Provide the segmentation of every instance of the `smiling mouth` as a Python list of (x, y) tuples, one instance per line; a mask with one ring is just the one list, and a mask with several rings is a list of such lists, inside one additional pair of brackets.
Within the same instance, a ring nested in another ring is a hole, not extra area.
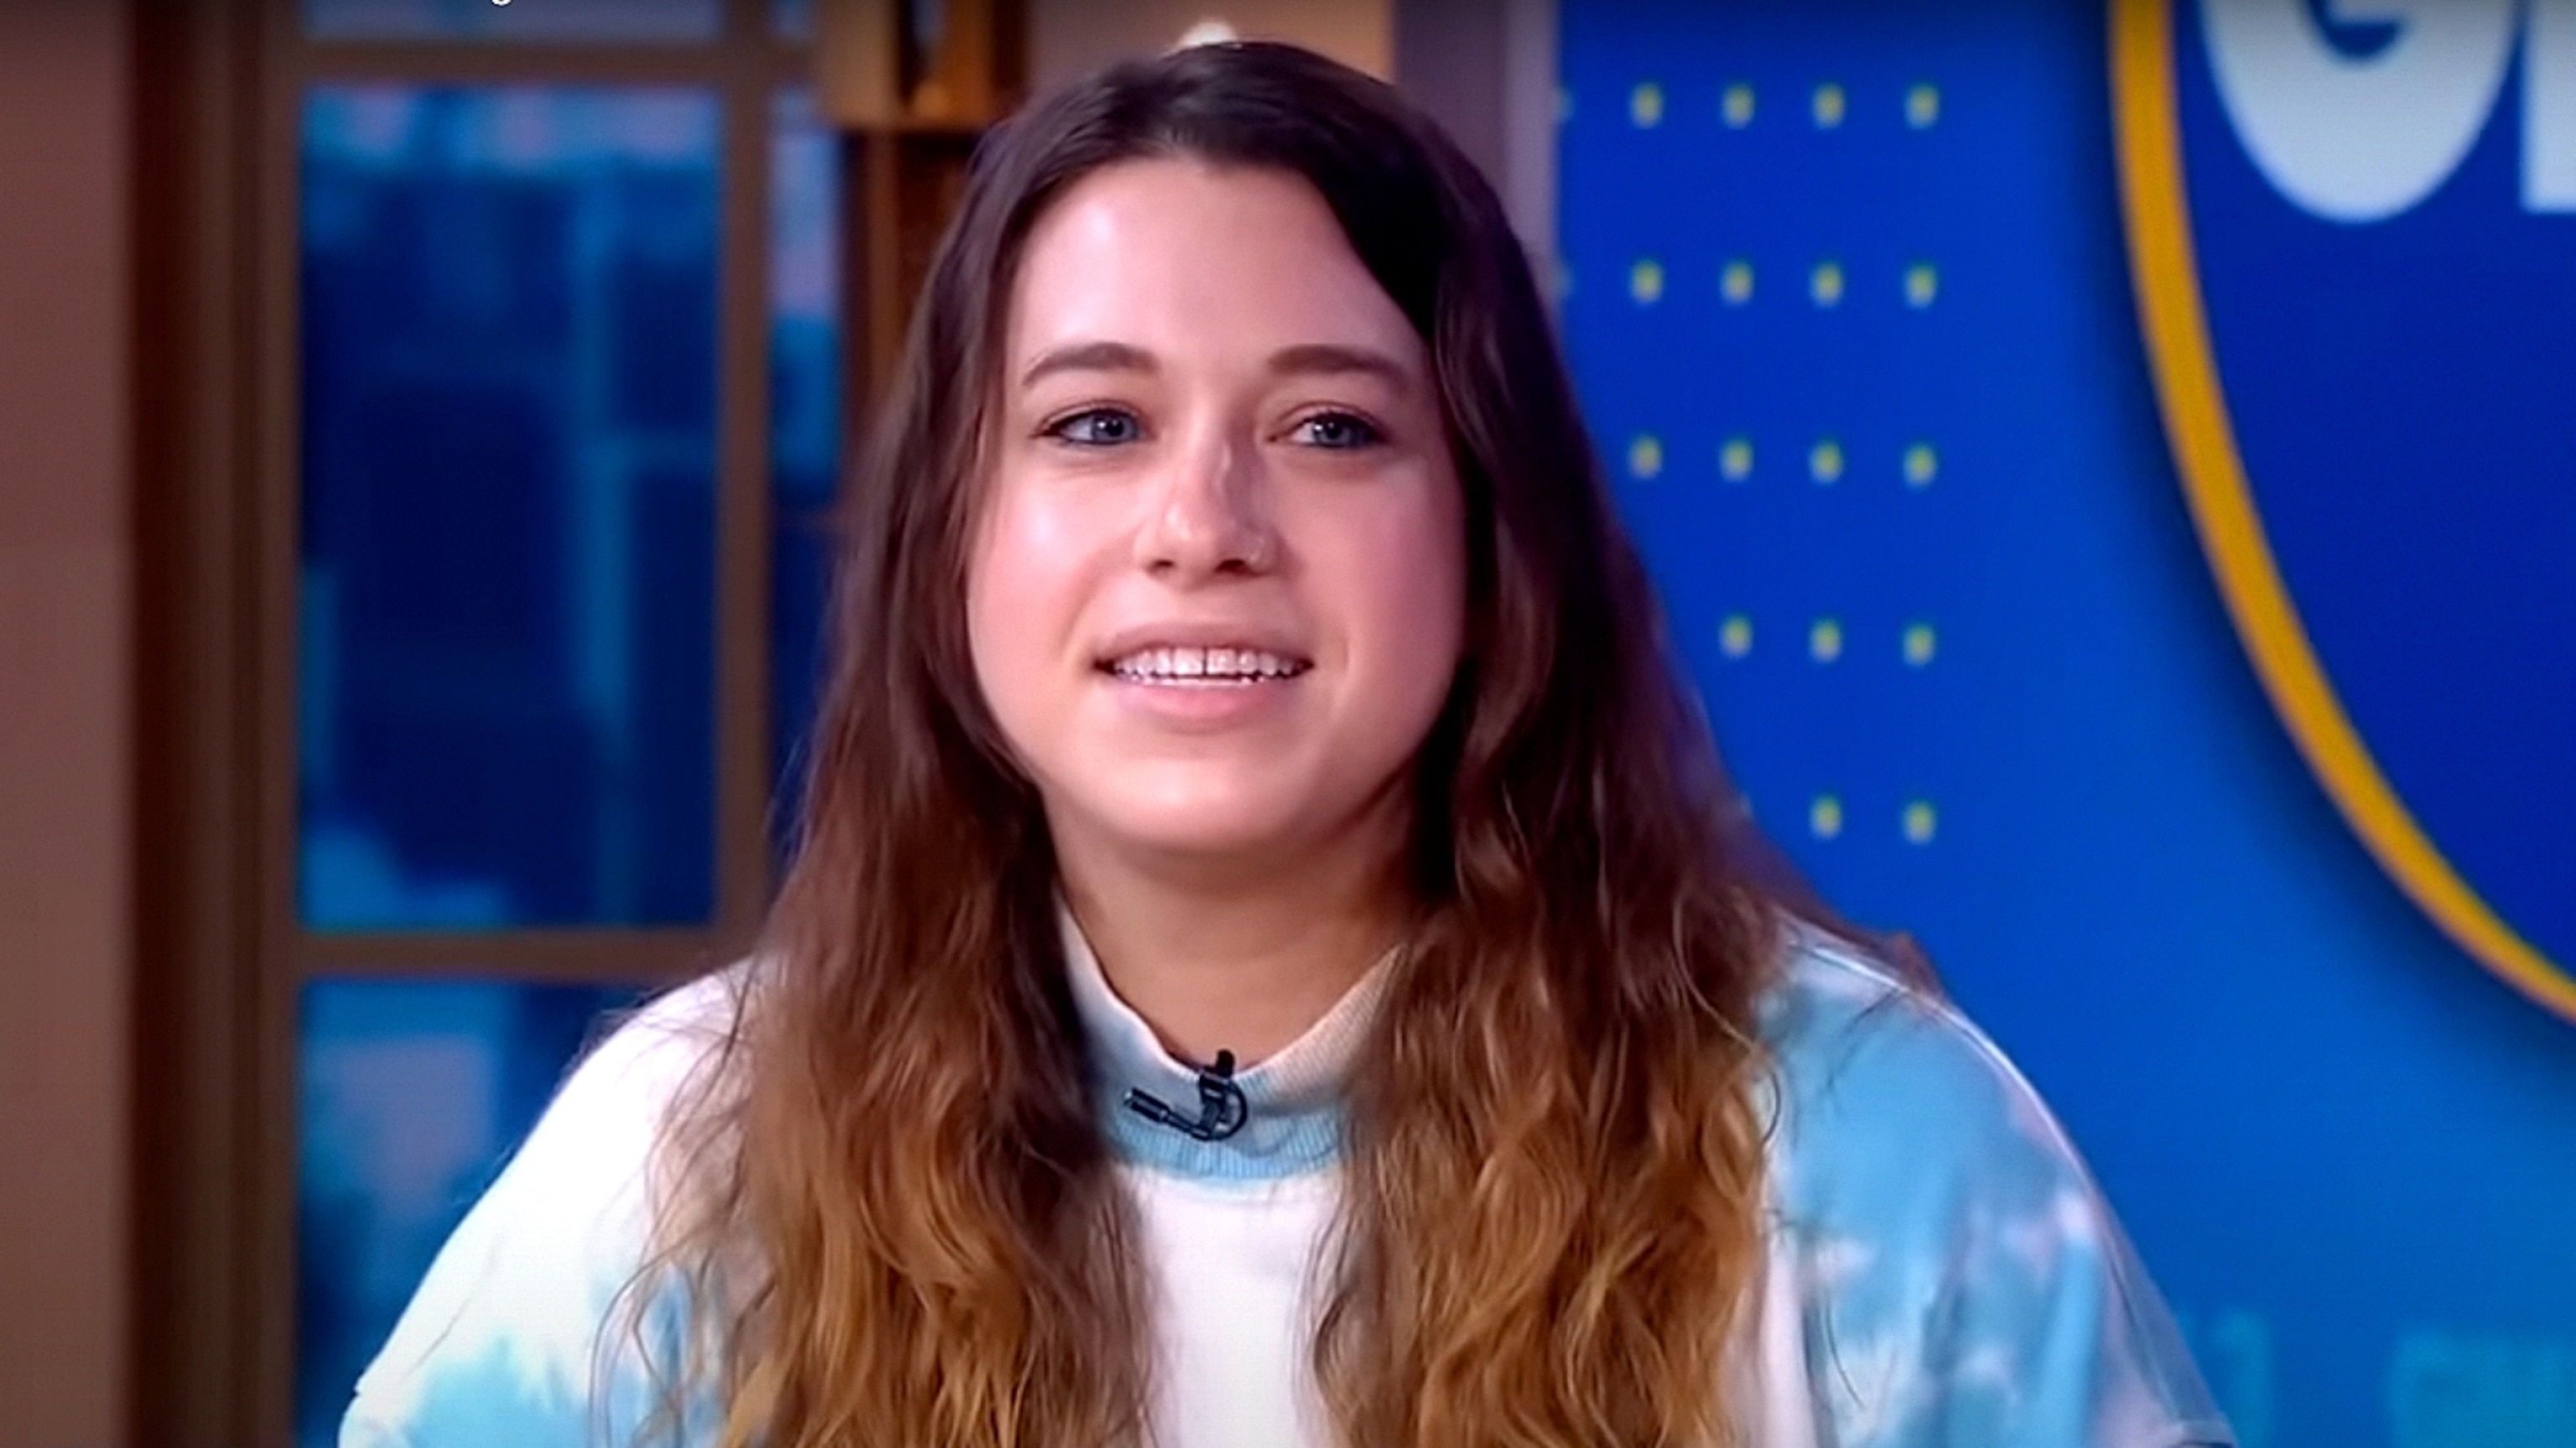
[(1172, 647), (1143, 649), (1101, 663), (1100, 670), (1126, 682), (1175, 687), (1237, 687), (1294, 679), (1313, 668), (1309, 660), (1259, 649)]

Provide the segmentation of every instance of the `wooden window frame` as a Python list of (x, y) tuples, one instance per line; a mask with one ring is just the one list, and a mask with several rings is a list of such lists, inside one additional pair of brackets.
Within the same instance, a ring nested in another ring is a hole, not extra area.
[[(132, 1441), (187, 1448), (290, 1444), (294, 1435), (298, 1001), (306, 983), (325, 978), (480, 979), (653, 987), (721, 963), (748, 947), (770, 889), (771, 153), (776, 97), (813, 81), (811, 46), (776, 34), (770, 0), (721, 0), (722, 28), (711, 40), (566, 42), (306, 39), (296, 0), (233, 3), (138, 7), (134, 29), (138, 440), (138, 794), (142, 800), (136, 1034)], [(300, 112), (311, 85), (369, 83), (692, 87), (719, 106), (716, 481), (714, 918), (702, 928), (308, 931), (296, 915), (296, 629), (301, 471), (298, 327)]]

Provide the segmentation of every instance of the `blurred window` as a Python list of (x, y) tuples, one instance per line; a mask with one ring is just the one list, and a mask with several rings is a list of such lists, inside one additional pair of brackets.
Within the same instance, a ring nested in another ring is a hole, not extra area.
[(808, 91), (813, 7), (795, 0), (305, 0), (281, 69), (294, 93), (290, 269), (263, 271), (264, 305), (294, 312), (292, 447), (268, 515), (293, 521), (291, 618), (267, 636), (293, 665), (276, 727), (291, 731), (293, 914), (296, 1213), (294, 1426), (298, 1445), (330, 1445), (357, 1373), (374, 1356), (437, 1249), (519, 1143), (583, 1049), (651, 991), (727, 961), (747, 944), (781, 862), (815, 683), (842, 423), (840, 146)]
[(718, 106), (698, 92), (345, 86), (314, 90), (304, 106), (300, 273), (303, 449), (299, 700), (300, 915), (315, 930), (706, 924), (713, 909), (714, 676)]
[(533, 1124), (579, 1051), (641, 997), (636, 989), (427, 978), (411, 980), (317, 980), (306, 985), (301, 999), (296, 1306), (301, 1339), (295, 1392), (298, 1443), (331, 1444), (358, 1373), (384, 1340), (444, 1240)]

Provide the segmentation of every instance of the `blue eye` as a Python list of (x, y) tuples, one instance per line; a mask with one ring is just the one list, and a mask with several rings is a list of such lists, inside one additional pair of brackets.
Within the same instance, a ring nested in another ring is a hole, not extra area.
[(1350, 413), (1332, 412), (1314, 415), (1300, 422), (1296, 430), (1302, 440), (1314, 446), (1335, 450), (1343, 450), (1367, 447), (1382, 441), (1382, 435), (1372, 424)]
[(1044, 430), (1046, 435), (1080, 446), (1104, 447), (1136, 442), (1141, 437), (1141, 424), (1133, 414), (1114, 408), (1092, 408), (1055, 421)]

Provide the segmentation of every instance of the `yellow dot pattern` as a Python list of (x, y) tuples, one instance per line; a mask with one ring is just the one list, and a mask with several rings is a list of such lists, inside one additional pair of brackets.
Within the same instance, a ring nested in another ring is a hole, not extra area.
[[(1757, 304), (1760, 269), (1770, 266), (1784, 296), (1793, 293), (1802, 264), (1807, 303), (1819, 314), (1847, 310), (1872, 318), (1894, 310), (1926, 311), (1942, 299), (1944, 277), (1933, 257), (1898, 258), (1893, 299), (1886, 288), (1887, 262), (1860, 259), (1861, 246), (1880, 238), (1855, 236), (1851, 253), (1776, 257), (1754, 250), (1719, 256), (1714, 304), (1694, 287), (1675, 290), (1677, 276), (1667, 265), (1692, 250), (1675, 241), (1664, 255), (1632, 255), (1624, 262), (1626, 299), (1641, 309), (1679, 303), (1678, 317), (1744, 310)], [(1838, 612), (1836, 591), (1828, 587), (1809, 598), (1788, 618), (1769, 617), (1763, 607), (1734, 607), (1720, 614), (1713, 639), (1718, 656), (1747, 679), (1776, 679), (1783, 662), (1806, 665), (1821, 682), (1875, 658), (1916, 673), (1936, 668), (1941, 656), (1939, 629), (1929, 617), (1891, 620)], [(1873, 488), (1927, 492), (1942, 475), (1940, 449), (1931, 437), (1901, 440), (1890, 479), (1884, 442), (1855, 442), (1864, 450), (1848, 454), (1842, 437), (1810, 433), (1803, 447), (1806, 476), (1818, 487), (1858, 498)], [(1946, 97), (1939, 86), (1926, 79), (1885, 91), (1849, 90), (1838, 80), (1811, 81), (1805, 89), (1806, 119), (1820, 133), (1862, 128), (1900, 117), (1906, 131), (1933, 132), (1945, 118)], [(1839, 840), (1852, 820), (1883, 822), (1867, 832), (1917, 850), (1934, 844), (1939, 832), (1938, 806), (1922, 794), (1876, 795), (1852, 803), (1863, 812), (1853, 816), (1842, 792), (1812, 788), (1804, 811), (1807, 832), (1819, 842)], [(1756, 427), (1719, 434), (1715, 458), (1718, 479), (1763, 498), (1755, 464), (1760, 446), (1781, 446), (1790, 458), (1801, 451), (1797, 439), (1764, 439), (1759, 418), (1739, 417)], [(1634, 80), (1626, 91), (1626, 120), (1638, 132), (1665, 127), (1670, 105), (1708, 104), (1653, 80)], [(1726, 131), (1748, 131), (1763, 112), (1754, 83), (1737, 79), (1716, 87), (1716, 119)], [(1643, 482), (1663, 476), (1665, 436), (1642, 430), (1631, 434), (1624, 457), (1628, 477)], [(1757, 635), (1766, 626), (1803, 643), (1804, 660), (1793, 649), (1756, 658)], [(1560, 121), (1573, 114), (1574, 95), (1560, 90), (1556, 105)], [(1557, 264), (1558, 298), (1572, 290), (1573, 275)], [(1670, 437), (1683, 441), (1690, 430), (1675, 422)], [(1738, 806), (1749, 818), (1754, 801), (1742, 797)], [(1862, 651), (1845, 660), (1855, 642)]]

